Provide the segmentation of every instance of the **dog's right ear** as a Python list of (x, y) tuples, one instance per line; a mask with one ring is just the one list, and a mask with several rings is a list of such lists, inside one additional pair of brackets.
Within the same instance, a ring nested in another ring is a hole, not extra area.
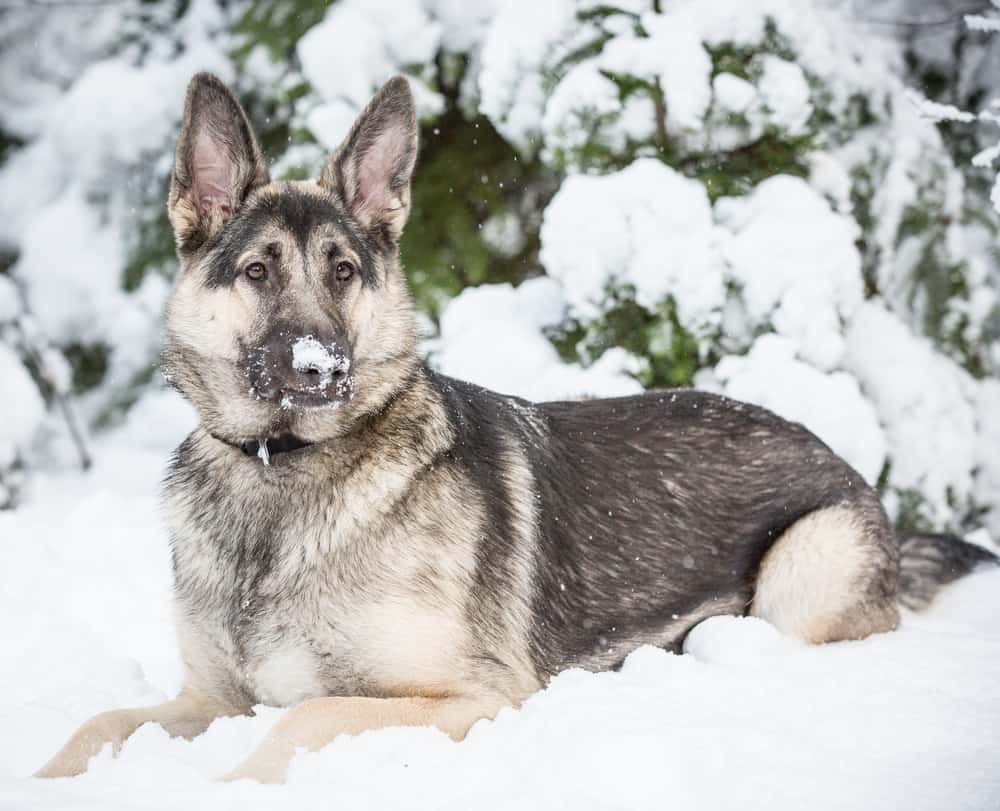
[(228, 218), (238, 209), (252, 189), (270, 182), (267, 166), (246, 114), (228, 88), (213, 74), (199, 73), (192, 78), (188, 86), (183, 121), (177, 146), (168, 204), (168, 215), (174, 230), (179, 252), (183, 254), (194, 251), (219, 232)]
[(408, 81), (401, 76), (396, 76), (384, 84), (357, 119), (345, 140), (324, 168), (318, 182), (338, 196), (363, 227), (380, 230), (393, 240), (399, 240), (410, 209), (410, 184), (417, 152), (418, 127), (414, 101)]

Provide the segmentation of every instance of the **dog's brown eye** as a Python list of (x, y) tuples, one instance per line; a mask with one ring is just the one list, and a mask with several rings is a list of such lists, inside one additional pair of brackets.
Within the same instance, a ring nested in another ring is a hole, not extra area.
[(253, 281), (260, 281), (266, 278), (267, 274), (266, 266), (259, 262), (255, 262), (248, 265), (244, 271), (247, 278)]
[(337, 280), (343, 282), (351, 279), (355, 271), (354, 267), (350, 262), (342, 261), (337, 263), (335, 270), (335, 276)]

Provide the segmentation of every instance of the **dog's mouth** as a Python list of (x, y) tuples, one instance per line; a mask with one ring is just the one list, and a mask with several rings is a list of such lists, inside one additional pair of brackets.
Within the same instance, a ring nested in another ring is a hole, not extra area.
[(330, 395), (323, 390), (294, 389), (281, 391), (279, 405), (282, 410), (298, 409), (303, 411), (324, 409), (331, 410), (338, 408), (353, 395), (353, 378), (349, 378), (344, 389), (347, 393), (345, 397), (336, 399), (331, 399)]

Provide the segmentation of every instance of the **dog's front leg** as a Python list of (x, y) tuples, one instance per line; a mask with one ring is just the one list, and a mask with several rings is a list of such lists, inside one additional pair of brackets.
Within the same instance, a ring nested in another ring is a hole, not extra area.
[(504, 702), (449, 698), (399, 698), (327, 697), (309, 700), (291, 710), (282, 717), (255, 751), (239, 766), (222, 779), (229, 781), (247, 778), (266, 783), (283, 783), (290, 760), (299, 748), (317, 751), (340, 735), (351, 735), (378, 728), (398, 726), (435, 726), (456, 740), (461, 740), (475, 721), (495, 715)]
[(87, 770), (89, 759), (110, 743), (116, 755), (125, 741), (142, 725), (148, 722), (158, 723), (172, 736), (192, 738), (203, 732), (215, 718), (225, 715), (245, 714), (246, 710), (240, 710), (191, 688), (185, 688), (176, 699), (155, 706), (107, 711), (96, 715), (82, 725), (56, 755), (35, 773), (34, 777), (47, 778), (77, 776)]

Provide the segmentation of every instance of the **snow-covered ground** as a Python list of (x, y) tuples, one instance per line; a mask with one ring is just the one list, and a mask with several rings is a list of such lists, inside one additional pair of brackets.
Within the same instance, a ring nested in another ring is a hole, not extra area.
[(900, 631), (858, 642), (809, 647), (792, 642), (758, 619), (714, 617), (694, 630), (681, 657), (652, 649), (638, 650), (618, 673), (566, 672), (522, 707), (477, 725), (459, 745), (432, 729), (385, 730), (336, 741), (318, 754), (299, 754), (283, 787), (213, 781), (247, 754), (281, 712), (263, 707), (255, 718), (221, 719), (192, 743), (170, 738), (157, 726), (142, 727), (115, 760), (102, 753), (85, 776), (52, 782), (28, 778), (84, 719), (103, 709), (160, 701), (177, 691), (181, 675), (170, 619), (169, 553), (155, 491), (170, 449), (193, 423), (193, 415), (174, 393), (148, 394), (122, 427), (98, 441), (95, 468), (86, 477), (65, 467), (36, 476), (22, 508), (0, 514), (4, 558), (0, 582), (0, 809), (141, 809), (370, 808), (789, 809), (987, 810), (1000, 806), (1000, 572), (980, 573), (949, 589), (926, 614), (906, 616)]

